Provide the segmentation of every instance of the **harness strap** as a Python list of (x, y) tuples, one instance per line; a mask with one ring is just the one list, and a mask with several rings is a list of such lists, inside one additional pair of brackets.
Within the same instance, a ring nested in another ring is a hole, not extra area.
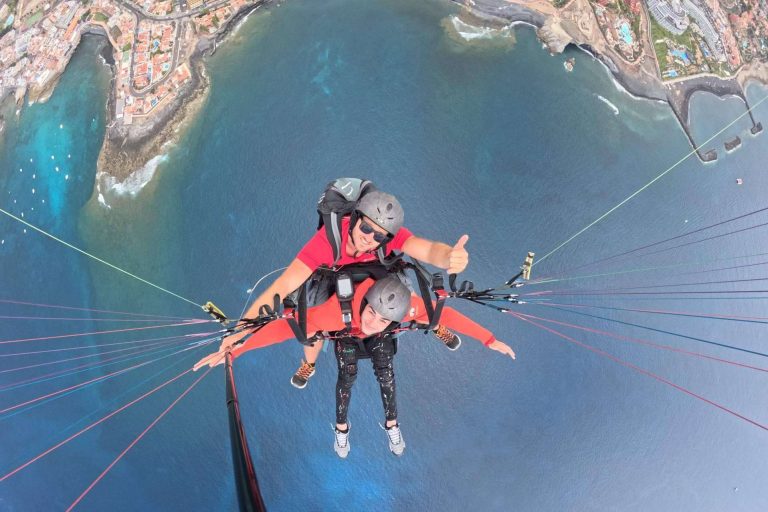
[(298, 302), (294, 315), (286, 319), (294, 335), (299, 342), (303, 344), (307, 344), (307, 332), (306, 328), (307, 320), (307, 301), (306, 282), (301, 286), (297, 300)]
[(445, 300), (450, 296), (442, 287), (439, 289), (434, 290), (436, 295), (436, 303), (432, 317), (431, 316), (430, 322), (427, 328), (428, 330), (432, 330), (436, 329), (439, 324), (442, 312), (445, 304)]
[[(415, 259), (413, 262), (408, 264), (413, 270), (416, 276), (419, 289), (429, 321), (429, 328), (432, 329), (437, 325), (439, 318), (436, 319), (435, 314), (435, 310), (432, 304), (431, 295), (431, 286), (425, 275), (429, 275), (424, 267), (419, 264)], [(442, 305), (439, 310), (442, 311)], [(435, 276), (430, 276), (434, 279)]]

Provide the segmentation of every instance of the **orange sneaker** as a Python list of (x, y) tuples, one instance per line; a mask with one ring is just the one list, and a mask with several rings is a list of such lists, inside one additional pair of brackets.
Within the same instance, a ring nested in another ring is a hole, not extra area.
[(449, 350), (454, 351), (458, 349), (461, 344), (461, 338), (446, 327), (442, 325), (438, 325), (437, 329), (433, 330), (433, 334), (446, 345)]
[(309, 379), (314, 375), (315, 371), (315, 365), (307, 363), (306, 361), (302, 360), (302, 364), (296, 372), (291, 379), (291, 384), (295, 387), (299, 389), (305, 388), (307, 384)]

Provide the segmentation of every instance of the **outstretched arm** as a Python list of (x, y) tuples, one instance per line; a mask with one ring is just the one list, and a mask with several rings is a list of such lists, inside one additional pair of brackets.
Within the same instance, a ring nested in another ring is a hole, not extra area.
[[(248, 331), (231, 336), (225, 339), (217, 351), (199, 360), (193, 367), (194, 372), (205, 365), (212, 367), (223, 363), (225, 354), (231, 350), (235, 358), (250, 350), (261, 348), (288, 340), (293, 337), (293, 333), (286, 319), (279, 319), (268, 324), (254, 333)], [(249, 337), (244, 343), (236, 347), (232, 348), (233, 343), (227, 343), (226, 340), (236, 338), (240, 339), (249, 336)]]
[[(237, 334), (240, 338), (249, 336), (245, 343), (233, 348), (226, 341), (222, 343), (218, 351), (202, 359), (192, 367), (195, 371), (205, 365), (214, 366), (223, 363), (224, 359), (223, 354), (231, 350), (234, 359), (251, 350), (267, 347), (294, 338), (294, 334), (286, 318), (273, 321), (254, 333)], [(322, 304), (308, 308), (307, 313), (307, 333), (310, 337), (319, 331), (335, 331), (343, 329), (345, 325), (341, 316), (341, 310), (337, 299), (334, 295)]]
[(468, 235), (463, 235), (453, 247), (443, 243), (432, 241), (422, 238), (416, 236), (412, 236), (403, 243), (402, 249), (405, 254), (416, 259), (443, 269), (449, 273), (460, 273), (465, 269), (469, 261), (468, 253), (464, 247), (469, 238)]
[[(454, 309), (448, 306), (444, 307), (440, 318), (439, 323), (453, 330), (482, 342), (485, 346), (502, 354), (507, 355), (514, 359), (516, 358), (515, 352), (505, 343), (496, 339), (495, 335), (490, 331)], [(423, 301), (420, 296), (412, 295), (411, 300), (413, 315), (408, 314), (402, 321), (415, 321), (424, 324), (429, 322)]]
[[(260, 295), (254, 300), (248, 309), (245, 314), (245, 318), (257, 318), (260, 307), (263, 305), (273, 306), (273, 296), (278, 295), (282, 299), (302, 285), (310, 276), (312, 271), (308, 266), (298, 259), (294, 259), (282, 274)], [(224, 338), (222, 342), (221, 348), (224, 349), (231, 346), (247, 336), (247, 333), (239, 333)]]

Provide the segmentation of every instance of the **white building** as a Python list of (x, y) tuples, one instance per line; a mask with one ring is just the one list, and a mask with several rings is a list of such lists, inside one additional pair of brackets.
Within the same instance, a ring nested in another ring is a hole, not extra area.
[(662, 27), (675, 35), (681, 35), (687, 28), (689, 24), (689, 20), (686, 11), (678, 0), (648, 0), (648, 7), (651, 14)]

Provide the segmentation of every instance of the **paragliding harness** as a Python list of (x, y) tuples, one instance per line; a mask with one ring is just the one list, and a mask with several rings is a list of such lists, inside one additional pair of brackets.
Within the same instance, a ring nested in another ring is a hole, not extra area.
[[(276, 319), (286, 319), (297, 340), (303, 344), (313, 344), (317, 338), (308, 339), (306, 329), (307, 301), (308, 288), (314, 286), (320, 293), (324, 287), (328, 295), (335, 293), (340, 303), (342, 319), (348, 332), (351, 328), (352, 303), (354, 296), (354, 285), (370, 278), (377, 280), (395, 272), (403, 280), (407, 279), (404, 273), (408, 268), (414, 271), (429, 323), (425, 324), (410, 322), (397, 330), (422, 330), (426, 333), (438, 327), (446, 298), (461, 298), (505, 312), (509, 310), (488, 303), (488, 301), (503, 301), (515, 304), (525, 304), (517, 294), (506, 293), (503, 288), (517, 288), (523, 286), (530, 278), (534, 253), (528, 252), (520, 272), (496, 288), (476, 290), (473, 282), (464, 280), (459, 287), (456, 287), (456, 274), (449, 274), (449, 291), (444, 290), (442, 273), (430, 274), (416, 259), (406, 263), (400, 253), (387, 260), (387, 264), (376, 262), (349, 265), (342, 268), (321, 267), (293, 294), (281, 301), (279, 296), (275, 294), (273, 307), (262, 305), (259, 309), (259, 315), (256, 319), (241, 318), (239, 327), (225, 330), (228, 335), (246, 330), (259, 329)], [(211, 301), (201, 307), (208, 314), (224, 326), (232, 321)], [(398, 322), (394, 322), (385, 332), (394, 330)], [(434, 294), (435, 302), (433, 306), (430, 294)], [(292, 309), (291, 313), (285, 313), (284, 308)]]
[[(324, 338), (342, 338), (347, 337), (352, 328), (352, 303), (354, 296), (354, 286), (369, 278), (376, 280), (395, 274), (402, 280), (406, 280), (405, 271), (411, 269), (415, 275), (429, 321), (428, 325), (411, 322), (404, 328), (400, 328), (400, 322), (393, 322), (380, 334), (394, 334), (400, 330), (418, 330), (423, 329), (427, 332), (437, 327), (444, 302), (448, 295), (443, 288), (442, 274), (430, 275), (426, 269), (415, 260), (410, 262), (404, 261), (402, 255), (398, 254), (387, 259), (386, 263), (376, 262), (348, 265), (340, 268), (330, 267), (319, 267), (309, 280), (302, 285), (296, 294), (283, 301), (283, 307), (294, 309), (294, 315), (286, 319), (298, 341), (305, 345), (311, 345)], [(332, 294), (336, 294), (341, 308), (342, 320), (346, 326), (344, 330), (331, 333), (324, 333), (308, 338), (306, 322), (308, 299), (309, 294), (314, 294), (315, 304), (325, 301)], [(356, 338), (358, 342), (358, 356), (362, 358), (369, 357), (364, 347), (363, 340)], [(395, 353), (398, 346), (395, 342)]]

